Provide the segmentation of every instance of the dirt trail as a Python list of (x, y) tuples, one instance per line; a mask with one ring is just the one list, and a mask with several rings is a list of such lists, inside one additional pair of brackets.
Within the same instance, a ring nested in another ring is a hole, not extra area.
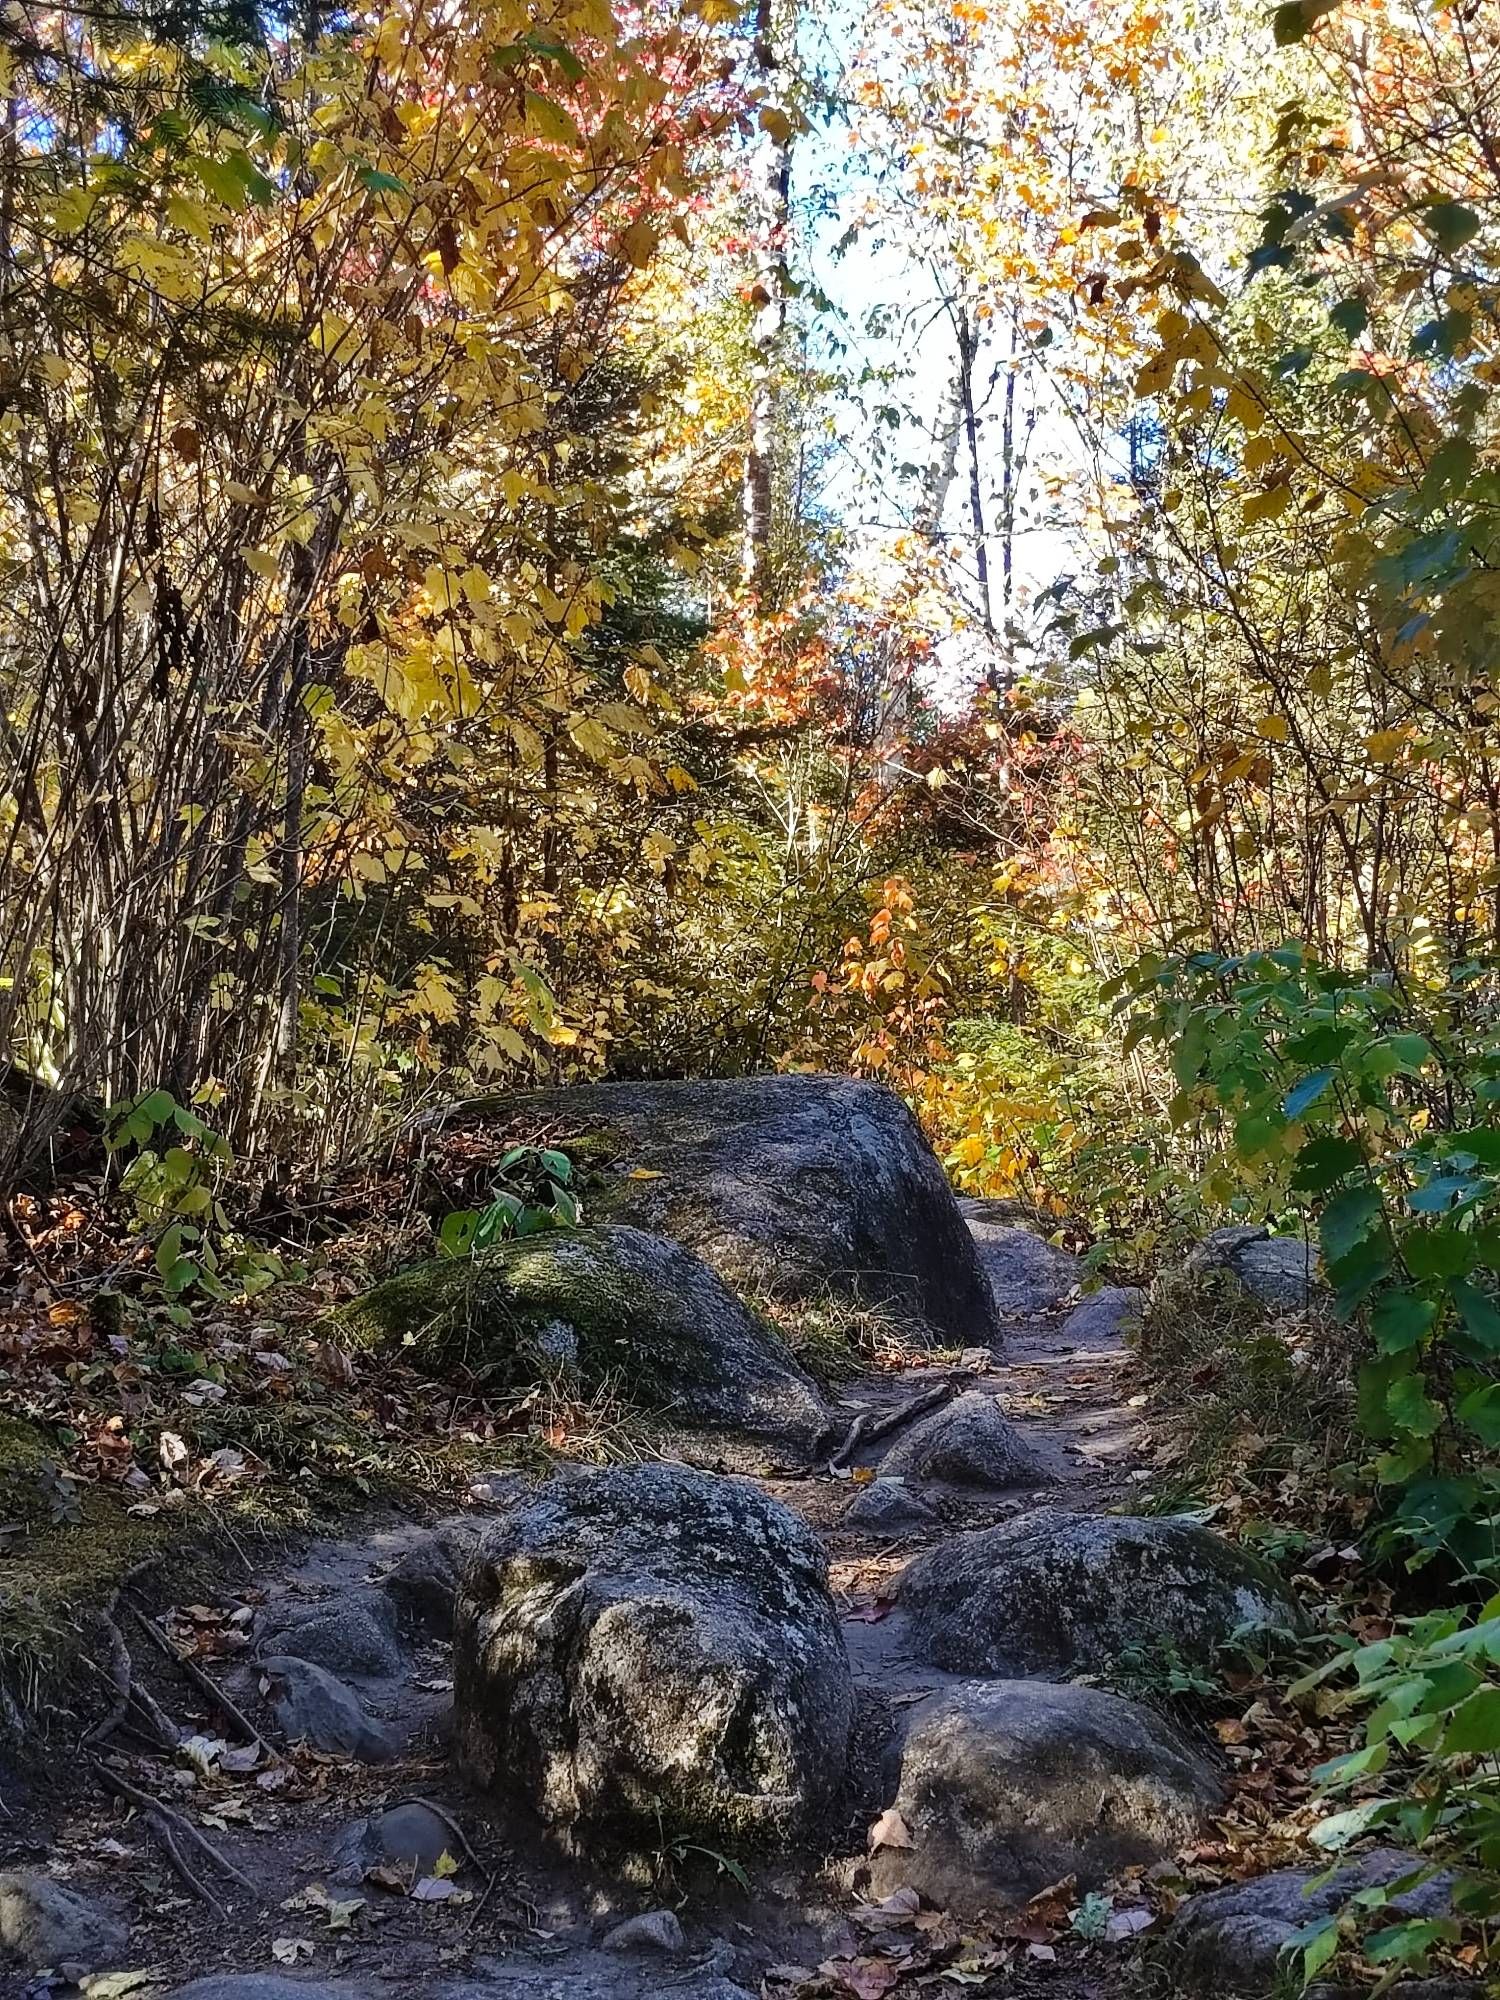
[[(89, 1806), (69, 1816), (45, 1842), (0, 1819), (8, 1861), (67, 1860), (79, 1887), (128, 1911), (134, 1924), (129, 1963), (169, 1981), (214, 1971), (294, 1972), (390, 1999), (499, 2000), (555, 1994), (575, 2000), (639, 2000), (676, 1993), (688, 2000), (724, 2000), (727, 1977), (755, 1990), (766, 1965), (791, 1959), (806, 1965), (856, 1948), (835, 1878), (818, 1895), (793, 1875), (762, 1877), (747, 1897), (724, 1876), (710, 1896), (684, 1905), (685, 1951), (655, 1964), (597, 1949), (607, 1922), (662, 1900), (549, 1863), (529, 1830), (508, 1826), (464, 1787), (447, 1754), (444, 1727), (452, 1675), (446, 1644), (430, 1639), (406, 1654), (399, 1673), (352, 1679), (369, 1712), (407, 1744), (398, 1761), (373, 1765), (304, 1759), (183, 1786), (180, 1765), (137, 1757), (130, 1766), (143, 1788), (191, 1813), (258, 1890), (263, 1908), (219, 1880), (225, 1913), (211, 1917), (168, 1866), (144, 1823)], [(841, 1424), (867, 1411), (869, 1423), (943, 1384), (996, 1396), (1048, 1478), (1001, 1491), (923, 1483), (936, 1518), (902, 1531), (851, 1526), (843, 1515), (910, 1425), (854, 1451), (841, 1477), (822, 1466), (806, 1477), (762, 1482), (825, 1537), (852, 1661), (871, 1712), (913, 1705), (946, 1677), (908, 1657), (893, 1587), (910, 1558), (954, 1532), (992, 1524), (1039, 1503), (1092, 1512), (1117, 1505), (1133, 1486), (1144, 1429), (1128, 1350), (1119, 1336), (1081, 1343), (1067, 1335), (1068, 1300), (1010, 1313), (1002, 1344), (845, 1384), (836, 1402)], [(431, 1800), (461, 1828), (457, 1894), (425, 1903), (366, 1884), (334, 1885), (328, 1859), (339, 1832), (362, 1814), (413, 1796)], [(423, 1531), (394, 1522), (343, 1542), (317, 1542), (276, 1575), (248, 1577), (213, 1613), (229, 1623), (251, 1607), (258, 1630), (320, 1605), (342, 1606), (384, 1576)], [(154, 1689), (182, 1726), (221, 1744), (235, 1732), (159, 1660)], [(261, 1714), (251, 1665), (206, 1662), (251, 1714)], [(974, 1232), (1002, 1299), (1008, 1277), (979, 1217)], [(846, 1829), (850, 1866), (862, 1850), (863, 1824)], [(45, 1987), (0, 1981), (0, 1992), (41, 1994)]]

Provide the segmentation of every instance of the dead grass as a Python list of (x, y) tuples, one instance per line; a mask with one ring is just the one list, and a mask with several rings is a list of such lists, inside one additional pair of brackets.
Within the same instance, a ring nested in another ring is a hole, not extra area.
[(1176, 1469), (1177, 1481), (1164, 1484), (1157, 1497), (1165, 1504), (1179, 1504), (1185, 1495), (1210, 1495), (1252, 1474), (1264, 1479), (1313, 1457), (1331, 1468), (1354, 1454), (1353, 1333), (1318, 1311), (1273, 1315), (1226, 1269), (1178, 1269), (1162, 1273), (1151, 1287), (1135, 1340), (1144, 1373), (1171, 1414), (1156, 1455), (1157, 1464)]
[(749, 1301), (773, 1326), (801, 1365), (825, 1391), (870, 1372), (892, 1372), (934, 1359), (930, 1336), (920, 1323), (890, 1307), (864, 1303), (830, 1288), (808, 1299), (789, 1301), (760, 1296)]

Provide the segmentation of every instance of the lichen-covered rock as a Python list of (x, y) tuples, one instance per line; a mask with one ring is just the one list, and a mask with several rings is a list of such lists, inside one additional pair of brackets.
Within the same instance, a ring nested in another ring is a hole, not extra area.
[(1145, 1294), (1140, 1288), (1131, 1286), (1106, 1286), (1086, 1296), (1070, 1313), (1062, 1328), (1062, 1341), (1076, 1345), (1112, 1346), (1118, 1344), (1124, 1335), (1139, 1319), (1144, 1308)]
[(28, 1870), (0, 1871), (0, 1953), (29, 1972), (51, 1969), (74, 1980), (86, 1974), (117, 1967), (129, 1941), (127, 1927), (92, 1901), (46, 1875)]
[(1107, 1668), (1129, 1653), (1170, 1653), (1204, 1663), (1242, 1627), (1297, 1626), (1301, 1616), (1273, 1570), (1259, 1559), (1195, 1523), (1182, 1519), (1093, 1517), (1043, 1509), (992, 1528), (962, 1535), (913, 1562), (900, 1579), (900, 1604), (926, 1657), (943, 1669), (963, 1673), (1063, 1675), (1086, 1669)]
[(357, 1347), (400, 1347), (411, 1363), (437, 1376), (468, 1368), (487, 1386), (508, 1391), (560, 1375), (586, 1393), (608, 1388), (665, 1424), (680, 1454), (694, 1461), (751, 1470), (808, 1462), (829, 1419), (822, 1397), (771, 1327), (734, 1295), (712, 1269), (674, 1243), (626, 1225), (607, 1224), (572, 1230), (551, 1230), (497, 1246), (469, 1259), (434, 1259), (394, 1276), (342, 1310), (337, 1319), (345, 1339)]
[(1167, 1857), (1196, 1837), (1223, 1794), (1208, 1761), (1187, 1748), (1158, 1714), (1113, 1694), (1072, 1684), (1006, 1680), (962, 1683), (913, 1711), (901, 1745), (893, 1802), (913, 1845), (878, 1849), (870, 1862), (876, 1895), (911, 1886), (941, 1908), (968, 1911), (1024, 1900), (1048, 1884), (1072, 1875), (1086, 1889), (1129, 1866), (1148, 1865)]
[(1083, 1268), (1079, 1258), (1049, 1243), (1031, 1230), (1000, 1218), (1011, 1214), (1011, 1205), (970, 1202), (966, 1206), (968, 1227), (997, 1312), (1004, 1319), (1054, 1311), (1077, 1285)]
[(918, 1313), (943, 1336), (962, 1344), (991, 1338), (996, 1330), (988, 1291), (947, 1179), (911, 1114), (893, 1093), (872, 1082), (843, 1077), (789, 1075), (772, 1077), (591, 1085), (478, 1100), (453, 1114), (526, 1132), (546, 1127), (566, 1149), (570, 1138), (582, 1143), (602, 1186), (592, 1195), (595, 1211), (675, 1239), (712, 1265), (730, 1284), (793, 1298), (832, 1287)]
[(851, 1675), (819, 1541), (793, 1514), (748, 1483), (655, 1464), (559, 1476), (481, 1537), (461, 1587), (455, 1632), (455, 1701), (458, 1738), (469, 1769), (485, 1784), (531, 1807), (567, 1846), (623, 1855), (659, 1850), (663, 1840), (688, 1838), (719, 1850), (794, 1843), (812, 1829), (842, 1781), (853, 1705)]
[(886, 1456), (881, 1465), (882, 1476), (939, 1481), (957, 1485), (991, 1488), (1046, 1484), (1051, 1477), (1001, 1410), (995, 1397), (975, 1389), (918, 1423)]
[[(1326, 1882), (1320, 1880), (1325, 1870), (1285, 1869), (1189, 1898), (1180, 1908), (1156, 1956), (1180, 1989), (1209, 1996), (1231, 1991), (1265, 1997), (1278, 1990), (1280, 1955), (1298, 1929), (1339, 1911), (1353, 1895), (1411, 1876), (1417, 1865), (1411, 1853), (1378, 1848), (1338, 1868)], [(1449, 1907), (1451, 1879), (1440, 1875), (1391, 1900), (1392, 1920), (1443, 1915)]]

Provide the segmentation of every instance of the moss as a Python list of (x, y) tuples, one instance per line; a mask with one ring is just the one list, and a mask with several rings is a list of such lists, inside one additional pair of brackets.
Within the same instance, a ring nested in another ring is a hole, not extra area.
[(423, 1372), (442, 1377), (467, 1369), (489, 1389), (521, 1390), (557, 1374), (573, 1375), (589, 1391), (623, 1377), (632, 1400), (646, 1407), (667, 1405), (687, 1382), (709, 1379), (702, 1347), (693, 1339), (672, 1298), (651, 1296), (648, 1281), (620, 1261), (606, 1231), (550, 1231), (495, 1247), (471, 1258), (430, 1260), (390, 1278), (336, 1314), (336, 1335), (358, 1351), (400, 1350)]

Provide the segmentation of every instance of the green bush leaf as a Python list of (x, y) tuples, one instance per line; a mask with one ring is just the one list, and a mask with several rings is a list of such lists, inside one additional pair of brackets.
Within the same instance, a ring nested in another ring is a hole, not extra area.
[(1446, 201), (1429, 206), (1423, 213), (1423, 222), (1440, 250), (1449, 253), (1455, 252), (1469, 242), (1479, 232), (1480, 220), (1474, 210), (1458, 202)]
[(1488, 1753), (1500, 1749), (1500, 1687), (1488, 1686), (1477, 1691), (1455, 1711), (1441, 1740), (1438, 1754), (1445, 1756)]

